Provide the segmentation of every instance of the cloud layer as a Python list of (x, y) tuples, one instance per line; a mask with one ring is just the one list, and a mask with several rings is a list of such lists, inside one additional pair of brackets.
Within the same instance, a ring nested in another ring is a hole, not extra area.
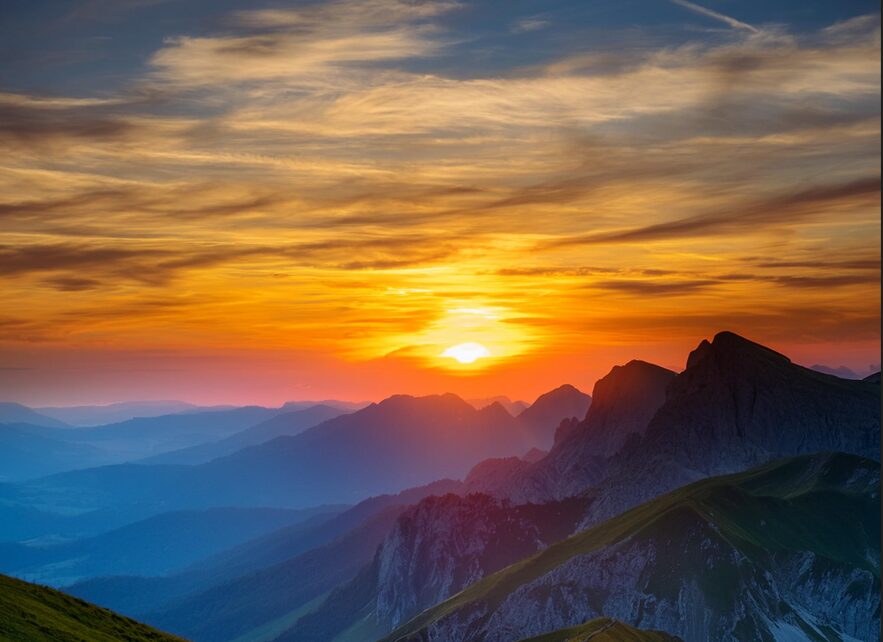
[[(531, 64), (509, 64), (491, 72), (450, 64), (450, 57), (475, 37), (452, 26), (474, 9), (470, 3), (444, 0), (336, 0), (287, 9), (234, 10), (206, 34), (168, 34), (137, 74), (112, 91), (78, 96), (0, 92), (0, 279), (12, 305), (3, 322), (5, 346), (44, 345), (48, 351), (76, 345), (140, 349), (295, 348), (357, 362), (411, 353), (427, 367), (463, 325), (451, 309), (492, 309), (501, 352), (526, 359), (571, 354), (586, 347), (691, 337), (725, 326), (774, 342), (873, 342), (879, 340), (880, 74), (879, 16), (870, 15), (798, 33), (783, 25), (750, 24), (686, 1), (674, 0), (673, 14), (725, 27), (697, 38), (604, 52), (571, 47)], [(502, 38), (539, 37), (561, 27), (554, 12), (532, 13), (505, 21)]]

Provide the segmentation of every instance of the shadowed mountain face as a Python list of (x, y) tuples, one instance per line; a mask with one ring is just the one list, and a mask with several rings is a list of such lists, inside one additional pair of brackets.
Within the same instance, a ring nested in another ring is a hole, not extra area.
[(489, 492), (520, 502), (560, 499), (578, 494), (604, 477), (610, 457), (620, 450), (627, 441), (640, 436), (655, 413), (665, 400), (666, 389), (676, 375), (672, 371), (641, 361), (633, 361), (623, 366), (614, 367), (610, 373), (595, 384), (592, 403), (585, 420), (577, 423), (565, 422), (560, 425), (555, 445), (546, 456), (530, 465), (520, 462), (482, 463), (474, 469), (467, 480), (469, 490)]
[(744, 473), (705, 480), (665, 495), (572, 537), (528, 559), (488, 577), (419, 616), (389, 636), (388, 641), (420, 641), (505, 642), (569, 626), (603, 615), (645, 628), (663, 630), (687, 641), (803, 639), (816, 640), (875, 639), (879, 632), (880, 546), (880, 463), (849, 455), (813, 455), (785, 460)]
[(879, 461), (880, 427), (880, 387), (868, 382), (841, 379), (792, 364), (787, 357), (729, 332), (719, 333), (712, 342), (703, 341), (689, 356), (686, 370), (671, 381), (666, 400), (651, 420), (642, 439), (631, 442), (611, 461), (606, 480), (600, 485), (588, 519), (592, 522), (609, 517), (654, 496), (709, 475), (732, 473), (784, 456), (827, 451), (851, 453)]
[(122, 639), (131, 642), (183, 642), (180, 638), (165, 634), (159, 631), (57, 591), (0, 575), (0, 635), (2, 639), (18, 642), (42, 642), (49, 640), (56, 642), (117, 642)]

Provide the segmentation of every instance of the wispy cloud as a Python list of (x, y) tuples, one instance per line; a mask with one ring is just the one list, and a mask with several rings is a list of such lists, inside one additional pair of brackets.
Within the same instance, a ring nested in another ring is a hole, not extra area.
[[(651, 38), (623, 51), (576, 50), (529, 67), (453, 65), (450, 55), (467, 36), (452, 30), (470, 4), (448, 1), (340, 0), (235, 12), (201, 32), (173, 35), (151, 54), (143, 73), (118, 91), (92, 96), (0, 94), (0, 281), (23, 321), (8, 326), (23, 341), (60, 341), (61, 336), (110, 345), (181, 345), (288, 345), (295, 340), (312, 350), (362, 359), (393, 352), (433, 329), (449, 308), (504, 307), (507, 326), (523, 325), (531, 336), (517, 345), (550, 353), (581, 351), (587, 340), (615, 343), (629, 337), (704, 335), (710, 327), (733, 321), (758, 330), (755, 336), (785, 336), (804, 313), (828, 311), (815, 333), (829, 341), (850, 330), (866, 336), (876, 317), (879, 220), (879, 19), (860, 18), (806, 34), (772, 33), (689, 2), (676, 3), (733, 29), (702, 34), (703, 41), (677, 44)], [(568, 28), (552, 12), (519, 20), (513, 15), (496, 29), (502, 40), (523, 46), (549, 20), (557, 30)]]
[(759, 33), (760, 30), (751, 25), (721, 13), (686, 0), (670, 0), (675, 4), (696, 13), (719, 21), (729, 26), (734, 29), (748, 31), (752, 33)]

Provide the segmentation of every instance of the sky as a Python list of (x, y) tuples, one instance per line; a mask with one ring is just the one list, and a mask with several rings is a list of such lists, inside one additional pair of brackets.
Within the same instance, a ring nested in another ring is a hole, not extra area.
[(529, 400), (566, 381), (587, 390), (614, 365), (638, 357), (679, 371), (698, 342), (726, 328), (773, 347), (806, 365), (845, 366), (863, 375), (880, 366), (880, 17), (878, 3), (861, 1), (647, 0), (338, 0), (274, 2), (219, 0), (14, 0), (0, 4), (0, 288), (0, 398), (36, 405), (175, 398), (201, 403), (279, 403), (291, 399), (379, 399), (393, 393), (455, 392), (469, 398), (500, 394)]

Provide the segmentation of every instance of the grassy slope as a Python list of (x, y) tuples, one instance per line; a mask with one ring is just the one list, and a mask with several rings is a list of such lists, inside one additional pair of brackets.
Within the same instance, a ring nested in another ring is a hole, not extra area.
[(182, 639), (161, 632), (125, 617), (54, 590), (0, 575), (0, 640), (15, 642), (42, 642), (49, 640), (56, 642), (118, 642), (122, 640), (133, 642), (147, 641), (160, 642), (171, 642)]
[(661, 632), (640, 630), (608, 618), (598, 618), (579, 626), (564, 629), (523, 640), (522, 642), (584, 642), (588, 640), (595, 642), (675, 642), (677, 638)]
[[(880, 541), (880, 509), (878, 500), (865, 493), (852, 493), (846, 482), (859, 467), (879, 468), (879, 463), (850, 455), (834, 454), (797, 457), (783, 460), (741, 473), (702, 480), (645, 503), (555, 545), (538, 554), (479, 581), (437, 606), (425, 611), (392, 633), (386, 640), (405, 640), (431, 624), (473, 603), (485, 603), (491, 613), (515, 589), (540, 577), (579, 555), (592, 552), (631, 537), (652, 536), (656, 527), (674, 513), (689, 511), (714, 524), (727, 539), (743, 550), (810, 550), (830, 559), (867, 569), (879, 578), (879, 568), (870, 564), (860, 543)], [(843, 524), (850, 524), (850, 529), (841, 528)]]

